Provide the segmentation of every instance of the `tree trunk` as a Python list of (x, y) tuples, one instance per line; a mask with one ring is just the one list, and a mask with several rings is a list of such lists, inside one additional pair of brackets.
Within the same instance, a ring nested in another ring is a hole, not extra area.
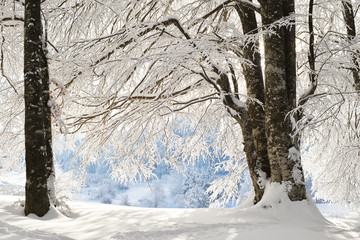
[(237, 121), (241, 128), (243, 137), (244, 152), (245, 152), (250, 175), (252, 181), (255, 194), (254, 203), (255, 204), (260, 201), (263, 195), (264, 191), (264, 187), (261, 181), (262, 177), (262, 173), (259, 167), (256, 150), (255, 143), (253, 136), (253, 129), (248, 110), (245, 106), (238, 106), (235, 101), (236, 95), (231, 90), (229, 77), (226, 74), (222, 73), (214, 66), (213, 71), (217, 73), (220, 77), (217, 83), (223, 93), (223, 103), (227, 108), (230, 115)]
[(56, 202), (57, 202), (56, 198), (55, 179), (55, 168), (53, 160), (52, 141), (52, 131), (51, 118), (52, 112), (51, 114), (50, 93), (50, 86), (49, 70), (47, 58), (47, 35), (45, 32), (45, 36), (41, 39), (42, 41), (41, 62), (40, 60), (41, 67), (42, 87), (41, 91), (43, 104), (42, 105), (43, 128), (44, 130), (44, 143), (46, 147), (46, 153), (47, 161), (46, 166), (48, 174), (47, 175), (48, 192), (51, 205), (56, 206)]
[[(290, 26), (273, 28), (274, 34), (265, 34), (264, 39), (265, 63), (265, 77), (266, 81), (265, 88), (265, 98), (266, 108), (265, 112), (266, 132), (269, 158), (271, 170), (271, 182), (276, 182), (289, 184), (288, 196), (292, 201), (306, 199), (306, 194), (303, 171), (301, 165), (299, 148), (297, 143), (294, 143), (291, 137), (292, 129), (290, 120), (287, 115), (296, 105), (296, 71), (295, 38), (295, 25)], [(294, 0), (269, 0), (267, 1), (261, 1), (261, 13), (263, 25), (268, 26), (287, 16), (293, 12)]]
[(255, 141), (252, 133), (253, 129), (251, 121), (249, 114), (249, 111), (242, 111), (239, 115), (233, 116), (240, 126), (242, 131), (244, 148), (245, 153), (249, 171), (253, 186), (255, 195), (253, 201), (255, 205), (257, 203), (262, 199), (263, 193), (264, 195), (265, 183), (261, 181), (266, 178), (265, 174), (263, 175), (260, 169), (259, 164), (258, 154), (257, 156)]
[[(265, 112), (262, 105), (248, 99), (247, 103), (252, 129), (252, 134), (256, 152), (258, 169), (253, 169), (264, 173), (262, 177), (267, 179), (271, 177), (270, 165), (268, 157), (266, 136), (265, 131)], [(259, 51), (258, 53), (259, 46), (258, 42), (249, 42), (243, 49), (243, 55), (245, 59), (254, 64), (253, 66), (243, 65), (243, 72), (247, 88), (247, 95), (252, 98), (256, 99), (265, 104), (264, 87), (261, 65), (261, 57)], [(241, 5), (237, 5), (236, 8), (242, 24), (243, 34), (257, 34), (257, 23), (255, 13), (254, 11)], [(261, 201), (264, 191), (264, 186), (261, 186), (259, 192), (255, 191), (255, 202)]]
[(48, 105), (49, 95), (49, 78), (47, 62), (41, 21), (40, 8), (41, 0), (25, 0), (25, 17), (24, 28), (25, 32), (24, 43), (24, 82), (25, 88), (24, 92), (25, 104), (25, 146), (26, 176), (26, 190), (25, 213), (27, 215), (33, 213), (39, 216), (45, 215), (49, 210), (50, 204), (49, 200), (48, 183), (49, 177), (53, 168), (53, 162), (51, 144), (51, 111)]
[[(353, 7), (351, 1), (346, 1), (342, 0), (343, 10), (343, 16), (346, 24), (347, 34), (347, 38), (350, 43), (351, 43), (356, 36), (355, 13), (354, 15)], [(352, 53), (352, 63), (354, 66), (351, 70), (353, 78), (354, 83), (353, 85), (357, 93), (358, 101), (360, 98), (360, 76), (359, 72), (360, 68), (358, 60), (358, 56), (360, 55), (358, 50), (354, 50), (356, 54)], [(355, 122), (360, 122), (357, 119), (358, 115), (355, 107)], [(360, 146), (358, 152), (358, 156), (360, 159)], [(355, 135), (358, 141), (358, 134)], [(355, 125), (356, 130), (358, 126), (357, 124), (356, 124)]]
[[(355, 18), (355, 17), (351, 1), (342, 1), (343, 9), (343, 15), (346, 25), (347, 33), (347, 37), (350, 43), (353, 40), (356, 35)], [(354, 82), (354, 87), (356, 91), (360, 92), (360, 83), (359, 68), (359, 64), (357, 59), (357, 55), (359, 55), (359, 51), (356, 51), (356, 55), (352, 54), (352, 63), (354, 66), (351, 70), (353, 76)]]

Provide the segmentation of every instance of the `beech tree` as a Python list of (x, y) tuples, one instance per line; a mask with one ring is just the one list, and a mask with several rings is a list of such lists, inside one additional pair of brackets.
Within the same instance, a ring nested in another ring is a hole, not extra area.
[(41, 16), (41, 0), (25, 0), (24, 37), (24, 82), (25, 86), (24, 90), (25, 104), (25, 150), (26, 172), (26, 188), (25, 211), (26, 215), (33, 213), (39, 216), (45, 215), (49, 210), (50, 204), (56, 204), (54, 188), (54, 169), (52, 148), (51, 115), (51, 104), (49, 96), (49, 73), (46, 52), (46, 36), (44, 35)]
[[(256, 195), (254, 202), (260, 201), (267, 181), (279, 183), (287, 185), (289, 199), (294, 200), (302, 200), (306, 198), (303, 172), (301, 164), (298, 138), (293, 138), (293, 126), (289, 112), (297, 108), (296, 81), (295, 20), (294, 16), (295, 6), (293, 1), (260, 1), (260, 5), (247, 1), (226, 1), (218, 5), (199, 3), (181, 4), (177, 5), (170, 1), (160, 6), (156, 1), (128, 2), (126, 19), (116, 19), (111, 27), (103, 28), (102, 36), (77, 42), (69, 48), (63, 58), (70, 52), (75, 53), (83, 68), (70, 76), (64, 85), (75, 90), (84, 83), (82, 79), (91, 77), (95, 80), (90, 88), (82, 88), (85, 94), (76, 96), (83, 101), (77, 103), (86, 111), (79, 117), (69, 117), (69, 126), (73, 126), (75, 132), (83, 126), (92, 129), (85, 142), (87, 152), (93, 152), (100, 145), (111, 142), (111, 152), (117, 149), (113, 144), (116, 134), (122, 132), (129, 143), (124, 143), (119, 158), (132, 156), (132, 162), (153, 164), (148, 160), (156, 147), (142, 138), (153, 135), (158, 131), (171, 135), (167, 129), (175, 117), (185, 113), (195, 105), (208, 107), (196, 109), (204, 111), (198, 120), (205, 121), (205, 114), (211, 120), (207, 112), (212, 106), (221, 107), (238, 123), (242, 131), (246, 156)], [(260, 34), (264, 37), (265, 71), (263, 80), (259, 45)], [(124, 173), (124, 161), (114, 160), (115, 172)], [(256, 13), (261, 15), (263, 30), (259, 32), (259, 24), (254, 17)], [(129, 144), (142, 151), (134, 154), (129, 150), (123, 151)], [(247, 95), (240, 93), (238, 87), (246, 82)], [(168, 13), (175, 10), (179, 17), (165, 17)], [(241, 27), (232, 23), (239, 23), (239, 18), (242, 23)], [(116, 12), (115, 7), (108, 7), (111, 11)], [(96, 51), (102, 54), (91, 55)], [(193, 152), (187, 156), (198, 155)], [(148, 146), (140, 149), (140, 145)], [(134, 174), (138, 172), (135, 167)], [(172, 152), (172, 157), (177, 156)], [(241, 139), (238, 133), (237, 139)]]

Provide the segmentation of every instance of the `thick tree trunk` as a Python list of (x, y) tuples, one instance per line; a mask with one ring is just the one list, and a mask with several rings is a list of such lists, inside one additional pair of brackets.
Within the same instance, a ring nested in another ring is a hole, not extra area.
[(229, 78), (226, 74), (222, 73), (215, 67), (214, 67), (213, 71), (219, 74), (220, 78), (217, 83), (223, 93), (223, 103), (228, 109), (229, 114), (238, 122), (241, 128), (243, 137), (244, 151), (245, 153), (250, 175), (252, 181), (255, 194), (254, 203), (256, 203), (261, 200), (264, 192), (264, 187), (261, 181), (262, 177), (262, 173), (259, 167), (258, 162), (254, 138), (253, 137), (253, 129), (248, 110), (245, 106), (240, 106), (235, 102), (240, 100), (235, 95), (231, 90)]
[(253, 129), (250, 117), (248, 111), (239, 111), (237, 116), (233, 116), (239, 124), (241, 128), (243, 137), (244, 145), (244, 149), (246, 156), (247, 163), (254, 190), (255, 195), (253, 200), (254, 204), (258, 203), (262, 198), (264, 193), (265, 183), (261, 181), (267, 177), (262, 173), (262, 172), (259, 166), (259, 160), (257, 155), (255, 141), (253, 135)]
[[(249, 168), (249, 170), (262, 171), (263, 178), (270, 178), (271, 175), (267, 149), (267, 143), (265, 131), (265, 112), (262, 106), (254, 101), (248, 99), (247, 103), (252, 129), (252, 133), (257, 159), (257, 168), (253, 169)], [(244, 58), (253, 64), (253, 66), (245, 65), (243, 67), (243, 73), (245, 78), (247, 89), (247, 95), (252, 98), (256, 99), (265, 104), (264, 87), (261, 65), (261, 57), (259, 51), (258, 53), (259, 46), (258, 42), (249, 42), (243, 49)], [(243, 34), (257, 34), (257, 23), (255, 13), (254, 11), (239, 4), (236, 8), (242, 24)], [(264, 186), (260, 186), (258, 191), (255, 190), (255, 202), (261, 201), (264, 191)], [(255, 176), (258, 174), (252, 174)], [(259, 181), (258, 179), (255, 183)]]
[(52, 168), (53, 164), (51, 144), (51, 119), (50, 110), (48, 105), (49, 95), (49, 78), (42, 28), (40, 10), (40, 0), (25, 0), (25, 20), (24, 27), (25, 31), (24, 48), (24, 82), (25, 88), (24, 92), (25, 104), (25, 144), (26, 176), (26, 190), (25, 213), (27, 215), (33, 213), (39, 216), (45, 215), (49, 210), (50, 205), (48, 187), (48, 181)]
[[(265, 115), (266, 123), (266, 132), (268, 148), (268, 152), (271, 169), (271, 181), (288, 184), (291, 186), (288, 193), (290, 199), (294, 201), (306, 199), (306, 193), (303, 173), (301, 165), (298, 144), (293, 142), (291, 137), (292, 129), (290, 120), (287, 115), (296, 105), (296, 76), (295, 33), (294, 26), (274, 27), (275, 34), (265, 34), (264, 39), (265, 63), (265, 77), (266, 81), (265, 88), (265, 95), (266, 111)], [(282, 18), (289, 15), (293, 10), (294, 0), (269, 0), (267, 1), (261, 1), (262, 5), (261, 10), (262, 21), (264, 26), (269, 26)]]

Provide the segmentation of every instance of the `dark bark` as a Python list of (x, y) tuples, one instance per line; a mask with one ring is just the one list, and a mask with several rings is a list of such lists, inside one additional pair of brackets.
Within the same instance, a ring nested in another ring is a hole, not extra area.
[(52, 115), (51, 110), (50, 87), (49, 69), (48, 65), (47, 56), (47, 34), (45, 31), (44, 36), (41, 40), (42, 40), (42, 46), (40, 66), (41, 71), (42, 85), (41, 91), (42, 101), (42, 114), (44, 134), (44, 141), (46, 152), (46, 160), (48, 191), (49, 198), (52, 205), (56, 206), (55, 180), (55, 168), (53, 160), (52, 141), (52, 132), (51, 117)]
[[(290, 199), (294, 201), (306, 199), (306, 192), (304, 182), (303, 172), (301, 166), (298, 144), (293, 142), (291, 137), (292, 129), (290, 120), (287, 115), (296, 105), (296, 71), (295, 38), (295, 33), (294, 29), (295, 25), (274, 28), (275, 34), (265, 34), (264, 39), (265, 63), (265, 77), (266, 81), (265, 88), (265, 97), (266, 109), (265, 113), (266, 123), (266, 132), (268, 148), (268, 152), (271, 169), (271, 182), (276, 182), (290, 184), (291, 188), (288, 193)], [(261, 1), (261, 13), (263, 25), (267, 26), (287, 16), (293, 12), (294, 0), (269, 0), (267, 1)]]
[[(346, 24), (347, 36), (347, 37), (350, 43), (354, 38), (356, 36), (355, 17), (351, 1), (342, 1), (343, 9), (343, 16)], [(352, 62), (354, 66), (351, 70), (353, 77), (354, 83), (354, 87), (356, 91), (360, 92), (360, 87), (359, 64), (357, 58), (360, 52), (356, 51), (356, 54), (352, 54)]]
[(309, 47), (308, 60), (310, 72), (309, 74), (310, 84), (311, 84), (309, 89), (306, 93), (301, 96), (298, 102), (298, 106), (300, 107), (298, 114), (297, 112), (296, 120), (298, 121), (302, 119), (303, 115), (303, 110), (302, 106), (309, 100), (309, 96), (310, 96), (315, 93), (315, 92), (317, 88), (317, 77), (315, 63), (316, 63), (315, 46), (315, 38), (313, 22), (313, 16), (314, 0), (310, 0), (309, 3), (308, 17), (309, 39)]
[[(294, 119), (295, 117), (296, 121), (301, 121), (301, 120), (304, 116), (304, 108), (303, 108), (306, 103), (310, 98), (310, 96), (314, 94), (317, 88), (317, 76), (315, 62), (316, 64), (315, 45), (315, 39), (313, 21), (313, 16), (314, 0), (310, 0), (309, 3), (308, 17), (309, 39), (309, 46), (308, 61), (310, 73), (309, 74), (310, 86), (308, 90), (299, 98), (298, 105), (298, 109), (296, 113), (294, 115)], [(295, 143), (300, 143), (300, 133), (298, 133), (295, 137)], [(305, 126), (301, 126), (302, 129)]]
[(31, 213), (41, 216), (45, 215), (49, 210), (50, 205), (48, 193), (48, 186), (47, 182), (52, 169), (53, 164), (51, 144), (51, 111), (48, 105), (49, 97), (49, 79), (47, 62), (41, 20), (40, 8), (41, 0), (25, 0), (24, 45), (24, 82), (25, 88), (24, 92), (25, 104), (25, 146), (26, 176), (26, 190), (25, 213), (27, 215)]
[[(295, 35), (295, 22), (294, 18), (291, 18), (289, 26), (282, 27), (284, 35), (285, 66), (286, 74), (286, 79), (288, 96), (289, 104), (288, 102), (289, 107), (289, 111), (296, 107), (296, 80), (297, 76), (296, 69), (296, 58)], [(283, 14), (285, 17), (289, 16), (295, 12), (295, 7), (294, 0), (284, 0), (283, 7)]]

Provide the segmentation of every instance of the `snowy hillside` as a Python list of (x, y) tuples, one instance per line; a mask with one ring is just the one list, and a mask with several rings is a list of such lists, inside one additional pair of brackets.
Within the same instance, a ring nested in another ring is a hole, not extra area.
[(19, 197), (0, 196), (0, 239), (35, 239), (39, 240), (46, 239), (59, 239), (66, 240), (70, 239), (85, 240), (111, 239), (134, 240), (169, 240), (173, 239), (180, 240), (219, 240), (230, 239), (257, 240), (261, 239), (276, 240), (360, 240), (360, 217), (330, 219), (326, 220), (311, 206), (305, 202), (284, 204), (272, 208), (254, 207), (243, 209), (238, 208), (232, 209), (160, 209), (131, 207), (83, 202), (70, 202), (71, 212), (68, 218), (53, 209), (42, 219), (32, 215), (25, 218), (22, 207), (12, 205)]

